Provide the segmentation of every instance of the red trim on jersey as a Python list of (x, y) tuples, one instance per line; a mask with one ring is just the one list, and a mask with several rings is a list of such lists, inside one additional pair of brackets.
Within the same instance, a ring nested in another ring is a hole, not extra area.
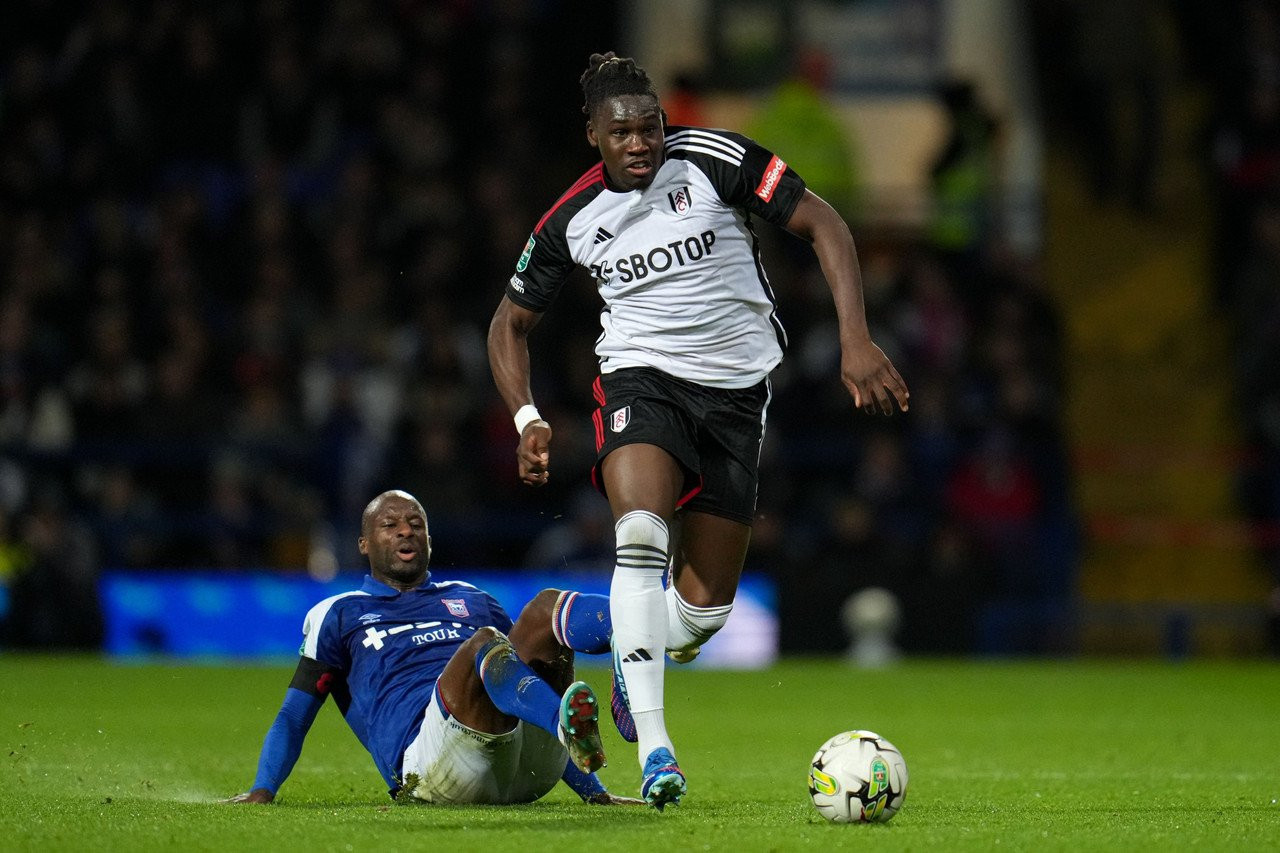
[(557, 209), (574, 196), (596, 183), (604, 183), (602, 161), (592, 167), (571, 186), (540, 219), (534, 229), (533, 234), (538, 234), (546, 221), (554, 214)]

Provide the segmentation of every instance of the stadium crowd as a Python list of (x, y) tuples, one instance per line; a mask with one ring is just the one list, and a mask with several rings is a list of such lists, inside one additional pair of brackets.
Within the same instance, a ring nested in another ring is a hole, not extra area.
[(1214, 109), (1209, 118), (1207, 157), (1213, 182), (1216, 221), (1214, 295), (1231, 329), (1237, 406), (1245, 444), (1239, 463), (1242, 506), (1253, 525), (1253, 540), (1274, 584), (1268, 607), (1271, 652), (1280, 656), (1280, 72), (1280, 12), (1273, 4), (1256, 0), (1239, 0), (1213, 19), (1216, 50), (1198, 64), (1209, 84)]
[[(8, 640), (22, 645), (92, 645), (100, 629), (92, 589), (102, 568), (261, 567), (321, 571), (358, 565), (354, 523), (369, 495), (394, 486), (422, 497), (441, 542), (437, 566), (567, 565), (609, 571), (612, 531), (598, 519), (604, 500), (584, 491), (594, 443), (588, 423), (598, 322), (590, 299), (565, 299), (534, 334), (539, 408), (556, 429), (559, 477), (535, 493), (516, 480), (513, 426), (488, 374), (483, 333), (532, 222), (595, 158), (581, 138), (577, 77), (589, 51), (619, 47), (613, 4), (582, 20), (566, 4), (264, 0), (213, 4), (112, 0), (66, 9), (45, 0), (11, 0), (0, 17), (0, 586), (8, 589)], [(1000, 250), (982, 230), (965, 245), (935, 246), (926, 235), (880, 235), (856, 222), (872, 329), (913, 389), (910, 416), (879, 421), (857, 418), (839, 379), (831, 300), (807, 246), (784, 235), (766, 237), (791, 352), (774, 377), (758, 516), (748, 567), (778, 581), (785, 650), (844, 649), (839, 605), (867, 585), (888, 587), (903, 600), (907, 648), (946, 651), (1043, 647), (1044, 639), (1019, 630), (1070, 599), (1076, 560), (1067, 463), (1061, 432), (1061, 342), (1057, 318), (1032, 265)]]

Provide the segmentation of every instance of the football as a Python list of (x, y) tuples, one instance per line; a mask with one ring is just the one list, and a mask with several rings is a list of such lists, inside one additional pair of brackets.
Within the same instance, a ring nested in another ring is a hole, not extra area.
[(908, 785), (908, 771), (902, 754), (893, 744), (873, 732), (862, 730), (841, 732), (827, 740), (813, 756), (809, 773), (809, 792), (818, 813), (836, 823), (883, 822), (892, 818), (902, 806)]

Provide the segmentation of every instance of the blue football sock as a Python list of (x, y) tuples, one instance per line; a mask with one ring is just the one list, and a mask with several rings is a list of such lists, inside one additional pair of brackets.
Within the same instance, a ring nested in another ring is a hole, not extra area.
[(607, 790), (595, 773), (586, 773), (574, 765), (572, 761), (568, 761), (561, 779), (584, 800), (601, 793), (606, 793)]
[(488, 643), (477, 653), (475, 661), (476, 668), (494, 705), (504, 713), (538, 726), (558, 738), (559, 732), (560, 696), (525, 663), (521, 661), (508, 641), (503, 638)]
[(582, 593), (566, 590), (557, 598), (552, 617), (552, 629), (557, 641), (575, 651), (590, 654), (603, 654), (610, 652), (610, 638), (612, 631), (608, 596)]

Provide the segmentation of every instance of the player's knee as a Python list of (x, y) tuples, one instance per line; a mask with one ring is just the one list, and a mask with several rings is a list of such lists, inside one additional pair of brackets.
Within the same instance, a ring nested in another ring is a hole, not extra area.
[(626, 546), (641, 546), (659, 549), (664, 555), (668, 553), (669, 541), (669, 530), (663, 519), (651, 512), (644, 510), (632, 510), (619, 518), (615, 524), (615, 533), (616, 543), (619, 548)]
[(697, 644), (701, 644), (718, 632), (726, 624), (732, 609), (732, 604), (717, 607), (703, 608), (691, 607), (684, 617), (690, 624), (691, 630), (699, 638)]
[(509, 644), (508, 637), (494, 626), (483, 626), (464, 642), (464, 648), (473, 653), (494, 645)]
[(673, 586), (667, 592), (669, 635), (668, 648), (675, 651), (683, 651), (700, 645), (708, 640), (726, 624), (734, 603), (702, 605), (686, 599)]
[(457, 654), (464, 654), (474, 661), (474, 672), (483, 677), (490, 661), (515, 656), (515, 650), (506, 634), (492, 626), (483, 626), (464, 642)]
[(540, 625), (545, 624), (549, 625), (557, 601), (562, 593), (557, 589), (548, 588), (540, 591), (524, 606), (515, 624), (526, 623)]
[(701, 609), (714, 608), (727, 605), (731, 607), (734, 597), (732, 591), (725, 595), (720, 594), (716, 591), (704, 585), (688, 591), (683, 592), (677, 591), (673, 585), (669, 594), (673, 596), (680, 602), (690, 607)]
[(510, 634), (510, 639), (513, 645), (523, 653), (537, 654), (540, 647), (554, 639), (552, 623), (554, 610), (561, 594), (560, 589), (542, 589), (524, 606), (514, 624)]

